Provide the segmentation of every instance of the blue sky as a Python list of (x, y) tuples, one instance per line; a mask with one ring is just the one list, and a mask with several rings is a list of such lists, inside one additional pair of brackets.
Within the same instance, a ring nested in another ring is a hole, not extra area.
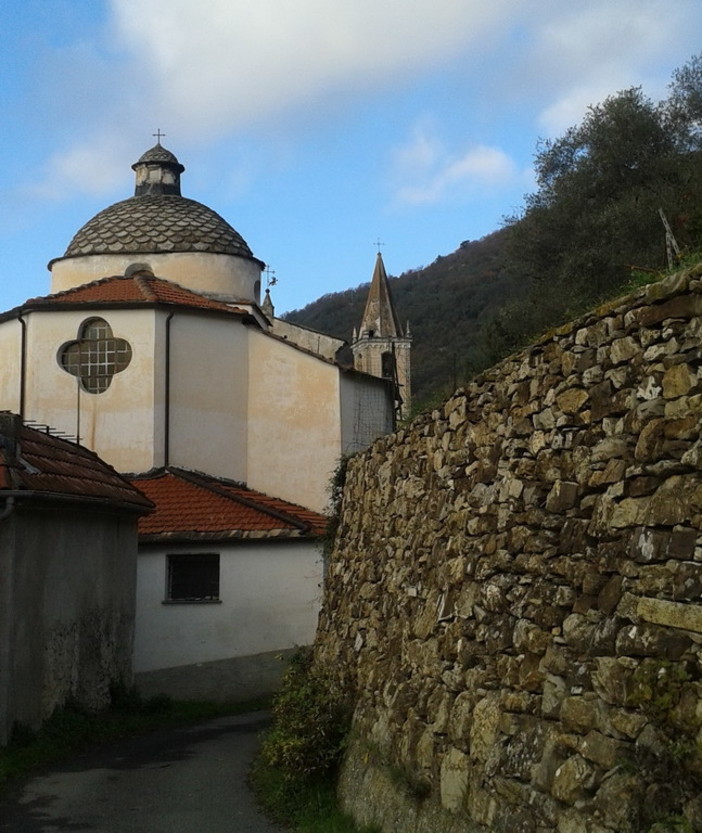
[(99, 210), (134, 193), (131, 165), (153, 143), (157, 127), (167, 135), (162, 141), (183, 162), (182, 194), (207, 204), (226, 218), (277, 275), (273, 296), (278, 313), (370, 280), (378, 238), (390, 275), (422, 266), (499, 227), (504, 217), (518, 211), (533, 182), (531, 167), (538, 138), (555, 137), (582, 118), (587, 106), (621, 89), (638, 84), (654, 99), (664, 98), (672, 71), (702, 49), (702, 3), (698, 0), (299, 0), (5, 0), (0, 11), (0, 104), (2, 108), (0, 190), (0, 310), (49, 291), (48, 260), (61, 255), (76, 231)]

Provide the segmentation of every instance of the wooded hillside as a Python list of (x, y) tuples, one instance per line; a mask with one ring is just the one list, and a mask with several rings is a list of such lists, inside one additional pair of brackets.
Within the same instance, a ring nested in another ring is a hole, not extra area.
[[(474, 374), (549, 328), (626, 289), (631, 280), (643, 281), (666, 268), (670, 251), (676, 260), (702, 248), (702, 54), (674, 73), (667, 99), (657, 103), (645, 96), (639, 87), (621, 91), (589, 109), (581, 125), (569, 129), (561, 138), (540, 144), (534, 156), (538, 190), (525, 198), (525, 209), (502, 229), (478, 241), (466, 241), (453, 253), (438, 257), (431, 265), (402, 274), (390, 281), (400, 321), (409, 321), (413, 337), (412, 356), (413, 399), (420, 406), (448, 393)], [(326, 296), (302, 309), (288, 313), (289, 320), (350, 340), (353, 328), (361, 322), (368, 284)]]

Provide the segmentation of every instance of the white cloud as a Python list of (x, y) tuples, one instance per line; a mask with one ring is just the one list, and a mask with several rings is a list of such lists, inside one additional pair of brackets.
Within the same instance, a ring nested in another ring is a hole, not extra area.
[(410, 141), (396, 152), (394, 161), (395, 197), (397, 202), (408, 205), (434, 204), (451, 199), (478, 198), (488, 192), (527, 182), (530, 177), (530, 172), (520, 172), (512, 158), (501, 149), (481, 144), (472, 144), (458, 152), (450, 152), (437, 136), (431, 123), (425, 122), (416, 127)]
[(649, 95), (665, 94), (659, 77), (654, 79), (659, 89), (650, 90), (646, 75), (646, 69), (671, 60), (671, 44), (678, 42), (680, 48), (699, 22), (699, 9), (696, 0), (618, 0), (617, 4), (608, 0), (591, 0), (584, 3), (559, 5), (548, 18), (535, 22), (530, 57), (526, 60), (531, 66), (524, 76), (542, 80), (549, 92), (550, 101), (542, 107), (536, 118), (538, 126), (549, 136), (559, 135), (567, 128), (581, 121), (588, 107), (625, 88), (642, 85)]
[(124, 183), (125, 170), (122, 161), (128, 153), (128, 146), (118, 133), (108, 133), (94, 140), (82, 142), (64, 151), (58, 151), (48, 160), (46, 173), (41, 180), (25, 186), (24, 191), (49, 200), (60, 200), (73, 190), (90, 195), (101, 195)]
[[(641, 73), (684, 38), (694, 39), (699, 0), (581, 0), (577, 4), (556, 0), (432, 0), (431, 4), (406, 0), (108, 0), (112, 18), (99, 32), (100, 48), (79, 50), (71, 60), (71, 84), (66, 84), (56, 116), (65, 121), (58, 145), (67, 148), (50, 161), (43, 193), (107, 191), (124, 178), (124, 165), (133, 162), (133, 142), (159, 125), (178, 138), (178, 150), (233, 136), (264, 124), (271, 135), (284, 138), (289, 124), (326, 118), (331, 108), (338, 112), (357, 97), (397, 91), (398, 98), (433, 70), (445, 68), (454, 99), (448, 106), (461, 110), (460, 95), (475, 103), (486, 121), (513, 118), (506, 105), (519, 112), (519, 140), (535, 146), (534, 130), (553, 136), (582, 119), (586, 106), (623, 87), (648, 80)], [(484, 145), (446, 151), (438, 148), (429, 134), (404, 150), (425, 158), (422, 177), (405, 176), (404, 200), (435, 201), (466, 183), (495, 182), (521, 176), (501, 149), (507, 141), (492, 139), (489, 124), (480, 132)], [(98, 35), (89, 30), (81, 35), (87, 42)], [(465, 107), (465, 126), (470, 126), (471, 110)]]
[(159, 104), (172, 115), (184, 112), (193, 130), (223, 130), (237, 128), (281, 111), (295, 111), (336, 94), (385, 87), (432, 65), (441, 64), (469, 45), (477, 46), (488, 31), (499, 26), (503, 15), (512, 5), (511, 0), (435, 0), (431, 3), (410, 4), (405, 0), (199, 0), (112, 0), (114, 19), (122, 45), (148, 69)]

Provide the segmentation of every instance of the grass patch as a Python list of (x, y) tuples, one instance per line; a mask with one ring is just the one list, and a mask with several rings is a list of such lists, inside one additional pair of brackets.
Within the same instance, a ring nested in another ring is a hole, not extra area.
[(97, 713), (88, 711), (77, 704), (70, 702), (45, 722), (39, 730), (34, 731), (20, 724), (16, 726), (10, 744), (0, 748), (0, 792), (14, 779), (26, 776), (36, 769), (56, 763), (109, 742), (163, 728), (185, 726), (222, 716), (245, 713), (268, 707), (270, 703), (259, 700), (240, 703), (192, 701), (175, 701), (162, 696), (143, 700), (135, 690), (117, 686), (112, 689), (112, 706), (108, 709)]
[(279, 769), (269, 766), (261, 756), (257, 759), (251, 772), (250, 784), (266, 814), (273, 820), (299, 833), (381, 833), (378, 827), (358, 827), (351, 817), (341, 811), (338, 806), (335, 790), (336, 781), (334, 771), (312, 779), (289, 780)]

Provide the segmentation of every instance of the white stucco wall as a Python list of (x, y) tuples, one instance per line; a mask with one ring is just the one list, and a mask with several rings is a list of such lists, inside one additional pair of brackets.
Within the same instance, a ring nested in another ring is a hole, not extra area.
[(22, 326), (16, 318), (0, 323), (0, 410), (8, 410), (18, 413), (20, 409), (20, 379)]
[(250, 339), (251, 370), (248, 457), (248, 486), (322, 512), (328, 505), (328, 483), (341, 455), (339, 372), (337, 367), (259, 332), (251, 332)]
[[(249, 542), (200, 544), (196, 546), (143, 547), (137, 563), (137, 607), (135, 633), (134, 671), (142, 672), (247, 656), (309, 644), (314, 640), (320, 601), (322, 574), (321, 552), (316, 544), (304, 542), (255, 543)], [(167, 554), (192, 553), (220, 553), (220, 603), (165, 603)]]
[(273, 318), (271, 329), (274, 334), (299, 346), (331, 360), (335, 358), (337, 351), (346, 344), (343, 340), (306, 328), (278, 318)]
[[(159, 445), (160, 424), (154, 370), (154, 355), (158, 355), (158, 335), (154, 310), (74, 311), (69, 310), (33, 312), (27, 315), (26, 393), (24, 416), (28, 420), (44, 423), (73, 437), (79, 432), (83, 443), (116, 468), (123, 471), (144, 471), (156, 465), (155, 450)], [(59, 365), (58, 352), (64, 344), (76, 339), (81, 326), (88, 318), (101, 317), (110, 324), (114, 336), (126, 339), (131, 346), (132, 356), (129, 367), (114, 376), (108, 389), (97, 395), (80, 390), (75, 376), (68, 373)], [(17, 395), (20, 373), (19, 362), (13, 362), (11, 370), (3, 370), (4, 382), (0, 390), (0, 408), (18, 410)], [(17, 322), (9, 321), (0, 326), (0, 331), (12, 332), (18, 352), (22, 333)]]
[(178, 313), (171, 322), (170, 440), (169, 464), (202, 471), (240, 481), (247, 480), (247, 439), (249, 367), (249, 331), (236, 316), (223, 317)]
[(51, 264), (52, 281), (51, 292), (56, 293), (102, 278), (123, 275), (127, 268), (135, 264), (146, 264), (157, 277), (172, 281), (194, 291), (218, 296), (232, 300), (260, 301), (260, 285), (261, 265), (258, 261), (233, 255), (205, 253), (175, 252), (176, 253), (113, 254), (93, 255), (58, 259)]

